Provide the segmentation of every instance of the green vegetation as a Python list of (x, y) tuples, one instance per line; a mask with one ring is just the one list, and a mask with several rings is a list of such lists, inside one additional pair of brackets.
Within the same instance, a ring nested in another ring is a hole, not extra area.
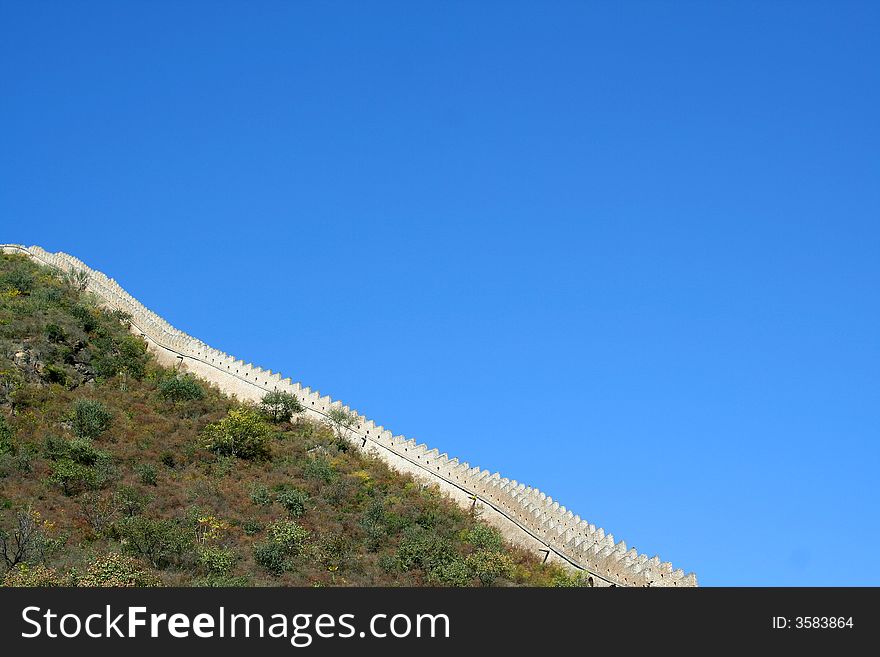
[(19, 256), (0, 256), (0, 579), (7, 586), (142, 586), (165, 585), (215, 586), (312, 585), (578, 585), (579, 580), (510, 545), (473, 513), (460, 509), (438, 492), (349, 447), (355, 417), (334, 408), (325, 424), (307, 420), (295, 396), (269, 393), (259, 406), (242, 404), (188, 374), (158, 366), (143, 341), (129, 332), (130, 316), (100, 309), (87, 290), (88, 280), (60, 276)]
[(270, 457), (270, 448), (269, 441), (271, 436), (270, 429), (264, 422), (256, 410), (247, 406), (231, 409), (223, 419), (216, 423), (209, 425), (204, 429), (202, 447), (222, 456), (231, 456), (243, 459), (265, 459)]
[(272, 391), (263, 396), (261, 403), (261, 407), (266, 415), (272, 422), (276, 423), (284, 421), (290, 421), (293, 416), (302, 412), (304, 409), (297, 397), (292, 394), (280, 391)]
[(202, 387), (196, 379), (189, 374), (174, 373), (173, 375), (163, 379), (159, 382), (158, 387), (159, 395), (164, 399), (175, 403), (184, 401), (201, 399), (205, 396)]

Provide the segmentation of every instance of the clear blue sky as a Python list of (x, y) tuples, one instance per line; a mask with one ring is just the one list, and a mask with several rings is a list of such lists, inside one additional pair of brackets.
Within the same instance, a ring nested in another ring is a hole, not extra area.
[(2, 2), (0, 8), (0, 239), (67, 251), (106, 272), (170, 322), (212, 345), (340, 398), (391, 429), (541, 489), (637, 548), (697, 572), (703, 585), (880, 584), (870, 557), (877, 549), (880, 453), (880, 12), (871, 2), (604, 3)]

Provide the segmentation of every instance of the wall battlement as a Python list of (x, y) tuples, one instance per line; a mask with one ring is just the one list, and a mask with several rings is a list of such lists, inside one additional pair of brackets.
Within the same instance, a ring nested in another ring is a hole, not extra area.
[(358, 416), (351, 440), (356, 447), (381, 459), (395, 470), (412, 475), (421, 481), (436, 485), (462, 507), (481, 506), (483, 518), (501, 531), (505, 538), (574, 569), (585, 571), (595, 586), (664, 586), (691, 587), (697, 585), (695, 573), (687, 574), (655, 556), (650, 558), (575, 514), (539, 490), (471, 465), (403, 436), (397, 435), (340, 402), (271, 371), (260, 368), (215, 349), (179, 330), (145, 307), (113, 280), (74, 257), (61, 252), (51, 253), (37, 246), (0, 245), (3, 252), (24, 254), (39, 263), (65, 271), (81, 271), (89, 274), (88, 287), (106, 306), (126, 312), (132, 316), (132, 331), (142, 336), (162, 364), (179, 365), (242, 400), (259, 401), (266, 392), (276, 390), (292, 393), (298, 397), (310, 416), (325, 420), (331, 408), (340, 407)]

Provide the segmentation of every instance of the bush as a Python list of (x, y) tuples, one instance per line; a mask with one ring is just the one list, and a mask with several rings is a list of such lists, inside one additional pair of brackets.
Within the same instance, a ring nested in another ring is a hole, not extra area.
[(15, 524), (11, 530), (0, 529), (0, 556), (3, 560), (7, 569), (11, 569), (21, 563), (37, 562), (43, 559), (50, 541), (46, 533), (49, 524), (42, 518), (41, 514), (30, 507), (19, 510), (16, 514)]
[(483, 586), (491, 586), (499, 577), (510, 577), (513, 571), (513, 562), (510, 556), (502, 551), (494, 550), (480, 550), (466, 556), (466, 563), (475, 577), (479, 579)]
[(360, 524), (367, 536), (366, 546), (369, 551), (377, 551), (388, 533), (386, 522), (386, 514), (383, 501), (380, 499), (373, 499), (367, 507), (364, 513)]
[(96, 374), (104, 378), (111, 378), (120, 374), (129, 375), (138, 380), (143, 379), (150, 356), (148, 352), (146, 343), (141, 339), (133, 335), (126, 334), (118, 337), (112, 337), (108, 335), (102, 335), (94, 339), (96, 350), (92, 363)]
[(161, 580), (146, 571), (141, 563), (132, 557), (115, 553), (109, 553), (98, 557), (92, 561), (84, 575), (78, 579), (77, 585), (81, 587), (146, 587), (161, 586)]
[(49, 483), (60, 488), (65, 495), (73, 496), (86, 490), (98, 488), (98, 479), (95, 469), (77, 462), (69, 458), (64, 458), (55, 462), (52, 474), (49, 478)]
[(65, 341), (67, 336), (63, 328), (53, 323), (46, 325), (46, 326), (44, 331), (49, 342), (56, 343), (61, 343)]
[(87, 333), (93, 332), (98, 326), (97, 318), (94, 312), (88, 307), (82, 304), (78, 304), (71, 308), (70, 314), (76, 319), (77, 319), (82, 329)]
[(474, 575), (469, 565), (463, 560), (459, 558), (455, 558), (443, 564), (436, 568), (430, 573), (429, 578), (432, 582), (445, 586), (460, 587), (470, 586), (474, 579)]
[(160, 397), (166, 400), (175, 403), (183, 401), (202, 399), (204, 396), (204, 391), (202, 387), (192, 375), (178, 373), (170, 377), (164, 379), (159, 382), (158, 389)]
[(44, 454), (49, 460), (56, 461), (60, 459), (68, 457), (69, 453), (69, 442), (63, 438), (50, 434), (46, 436), (44, 443)]
[(134, 469), (139, 476), (142, 484), (146, 485), (155, 486), (157, 485), (157, 472), (154, 466), (150, 464), (141, 464)]
[(586, 572), (573, 572), (575, 573), (560, 572), (553, 577), (550, 584), (553, 587), (569, 588), (590, 587), (594, 585), (592, 577)]
[(105, 494), (92, 491), (84, 494), (79, 498), (80, 511), (81, 515), (85, 519), (96, 534), (101, 535), (109, 525), (117, 510), (117, 506), (112, 496)]
[(278, 576), (290, 568), (290, 563), (282, 548), (271, 541), (264, 541), (253, 546), (253, 552), (254, 560), (267, 571), (271, 574)]
[(229, 575), (230, 571), (234, 568), (235, 564), (238, 559), (237, 555), (230, 549), (214, 546), (203, 546), (199, 552), (199, 564), (206, 570), (208, 574), (215, 575)]
[(67, 372), (63, 366), (55, 364), (49, 364), (45, 366), (42, 375), (44, 380), (49, 383), (54, 383), (63, 386), (67, 386), (69, 379)]
[(246, 536), (253, 536), (263, 531), (264, 525), (258, 521), (252, 520), (247, 520), (242, 524), (242, 528)]
[(273, 523), (269, 526), (269, 539), (261, 543), (255, 544), (253, 550), (255, 561), (272, 574), (278, 575), (294, 567), (294, 558), (300, 554), (309, 536), (309, 532), (293, 520), (284, 520)]
[(204, 448), (223, 456), (233, 456), (245, 459), (267, 458), (270, 454), (269, 442), (270, 434), (269, 428), (263, 421), (258, 413), (251, 407), (244, 406), (230, 410), (225, 418), (218, 422), (207, 426), (204, 431), (202, 444)]
[(171, 469), (176, 468), (176, 462), (173, 452), (167, 451), (163, 452), (160, 458), (161, 462), (167, 467)]
[(100, 401), (81, 399), (75, 403), (71, 418), (72, 428), (75, 434), (80, 438), (95, 439), (110, 427), (112, 420), (112, 414)]
[(251, 489), (250, 499), (256, 506), (268, 506), (272, 504), (272, 498), (269, 490), (265, 485), (258, 483), (254, 483)]
[(319, 456), (311, 459), (307, 462), (303, 470), (303, 474), (308, 478), (324, 481), (326, 483), (331, 483), (335, 477), (336, 473), (333, 467), (327, 459)]
[(414, 525), (405, 531), (398, 546), (397, 557), (400, 567), (404, 570), (421, 569), (430, 574), (437, 572), (442, 568), (456, 559), (457, 555), (451, 542), (435, 533), (426, 531)]
[(305, 507), (310, 497), (306, 492), (296, 488), (284, 486), (276, 493), (276, 500), (287, 512), (289, 518), (294, 519), (301, 517), (305, 512)]
[(91, 440), (83, 438), (76, 438), (68, 442), (67, 447), (67, 456), (72, 460), (82, 465), (92, 466), (102, 459), (110, 459), (110, 455), (106, 452), (95, 448)]
[(503, 538), (498, 530), (485, 524), (478, 524), (463, 533), (463, 539), (472, 545), (477, 549), (492, 550), (500, 550), (504, 547)]
[(261, 406), (264, 414), (274, 422), (289, 421), (293, 415), (300, 413), (305, 409), (294, 394), (278, 391), (272, 391), (263, 396)]
[(7, 271), (2, 279), (2, 286), (8, 290), (14, 290), (24, 294), (29, 294), (33, 289), (35, 282), (34, 275), (27, 268), (26, 264), (23, 266), (18, 266)]
[(127, 517), (132, 517), (140, 514), (144, 509), (150, 500), (150, 496), (136, 488), (131, 486), (120, 486), (118, 490), (114, 493), (114, 501), (116, 506), (120, 513)]
[(181, 563), (183, 559), (192, 548), (190, 533), (173, 520), (153, 519), (142, 516), (126, 517), (116, 523), (116, 528), (126, 551), (142, 558), (154, 567), (160, 569)]
[(9, 425), (4, 415), (0, 415), (0, 455), (8, 454), (15, 455), (14, 434), (13, 429)]
[(53, 569), (41, 564), (30, 566), (27, 564), (22, 563), (7, 572), (3, 580), (3, 586), (8, 587), (58, 587), (65, 585), (58, 573)]

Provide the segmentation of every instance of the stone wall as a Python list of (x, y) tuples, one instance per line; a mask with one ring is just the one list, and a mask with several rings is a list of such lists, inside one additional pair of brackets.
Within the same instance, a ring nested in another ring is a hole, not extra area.
[(144, 338), (161, 363), (180, 366), (242, 400), (258, 401), (267, 391), (278, 390), (297, 395), (309, 415), (323, 420), (332, 407), (341, 407), (357, 416), (357, 425), (350, 438), (354, 445), (384, 461), (395, 470), (411, 474), (423, 482), (436, 485), (462, 507), (479, 506), (484, 520), (499, 529), (507, 539), (576, 570), (585, 571), (595, 586), (697, 586), (696, 576), (641, 553), (575, 514), (539, 490), (471, 465), (390, 431), (338, 401), (273, 372), (232, 357), (176, 329), (136, 300), (112, 279), (64, 253), (50, 253), (37, 246), (1, 245), (3, 252), (24, 254), (39, 263), (65, 271), (78, 270), (89, 274), (88, 288), (108, 307), (124, 311), (132, 315), (132, 330)]

